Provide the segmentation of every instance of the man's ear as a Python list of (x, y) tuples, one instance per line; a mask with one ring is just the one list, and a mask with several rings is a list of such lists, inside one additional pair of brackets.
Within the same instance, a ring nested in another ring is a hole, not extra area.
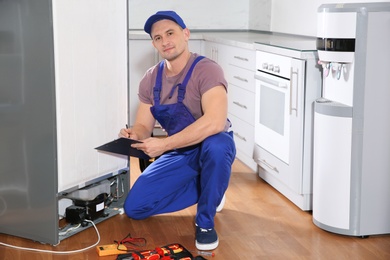
[(183, 31), (187, 39), (188, 41), (190, 37), (190, 30), (188, 28), (184, 28), (186, 29), (183, 29)]

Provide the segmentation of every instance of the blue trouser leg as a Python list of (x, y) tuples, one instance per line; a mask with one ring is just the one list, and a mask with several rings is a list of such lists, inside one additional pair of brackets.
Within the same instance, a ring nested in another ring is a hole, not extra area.
[(146, 168), (136, 181), (130, 190), (125, 202), (124, 207), (126, 214), (130, 217), (136, 219), (143, 219), (153, 215), (176, 211), (195, 204), (199, 195), (198, 181), (199, 169), (190, 167), (189, 161), (198, 161), (198, 153), (196, 149), (182, 153), (174, 152), (165, 154), (158, 159)]
[(229, 183), (231, 172), (231, 166), (234, 160), (236, 152), (234, 143), (231, 132), (229, 133), (225, 133), (212, 136), (204, 140), (201, 146), (200, 160), (201, 170), (200, 177), (201, 193), (198, 201), (197, 214), (195, 220), (196, 224), (203, 228), (214, 228), (214, 218), (216, 213), (216, 209), (220, 203)]
[(181, 210), (198, 202), (198, 210), (196, 218), (196, 223), (200, 226), (206, 228), (214, 227), (214, 218), (216, 210), (228, 185), (232, 165), (235, 155), (235, 147), (231, 134), (226, 133), (216, 134), (205, 139), (200, 147), (184, 152), (171, 152), (162, 156), (147, 168), (139, 177), (131, 189), (126, 199), (124, 206), (125, 211), (128, 216), (135, 219), (143, 219), (153, 215)]

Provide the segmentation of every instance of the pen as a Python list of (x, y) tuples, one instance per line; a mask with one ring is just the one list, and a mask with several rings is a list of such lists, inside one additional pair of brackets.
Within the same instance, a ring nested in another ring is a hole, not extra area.
[[(128, 124), (125, 125), (126, 129), (130, 128), (128, 126)], [(127, 138), (130, 138), (130, 135), (128, 133)]]

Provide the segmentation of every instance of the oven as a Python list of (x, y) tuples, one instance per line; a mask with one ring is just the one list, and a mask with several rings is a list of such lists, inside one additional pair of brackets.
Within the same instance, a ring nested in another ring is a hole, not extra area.
[(255, 138), (254, 159), (258, 165), (259, 175), (303, 210), (311, 210), (311, 194), (312, 186), (311, 182), (312, 170), (312, 131), (313, 101), (320, 96), (321, 83), (319, 82), (307, 88), (305, 84), (307, 80), (306, 69), (306, 60), (279, 54), (256, 50), (255, 95)]
[(292, 59), (288, 57), (259, 51), (257, 54), (257, 68), (255, 78), (256, 78), (255, 115), (255, 143), (288, 164), (289, 160), (290, 128), (290, 116), (293, 111), (296, 112), (296, 93), (293, 99), (293, 90), (290, 80), (292, 76), (291, 63)]

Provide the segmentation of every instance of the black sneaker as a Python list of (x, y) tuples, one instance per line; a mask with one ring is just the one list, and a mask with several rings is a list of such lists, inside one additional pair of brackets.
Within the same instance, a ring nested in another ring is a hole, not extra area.
[(207, 229), (201, 228), (196, 225), (196, 248), (199, 250), (213, 250), (218, 247), (219, 242), (217, 234), (214, 228), (210, 229)]

